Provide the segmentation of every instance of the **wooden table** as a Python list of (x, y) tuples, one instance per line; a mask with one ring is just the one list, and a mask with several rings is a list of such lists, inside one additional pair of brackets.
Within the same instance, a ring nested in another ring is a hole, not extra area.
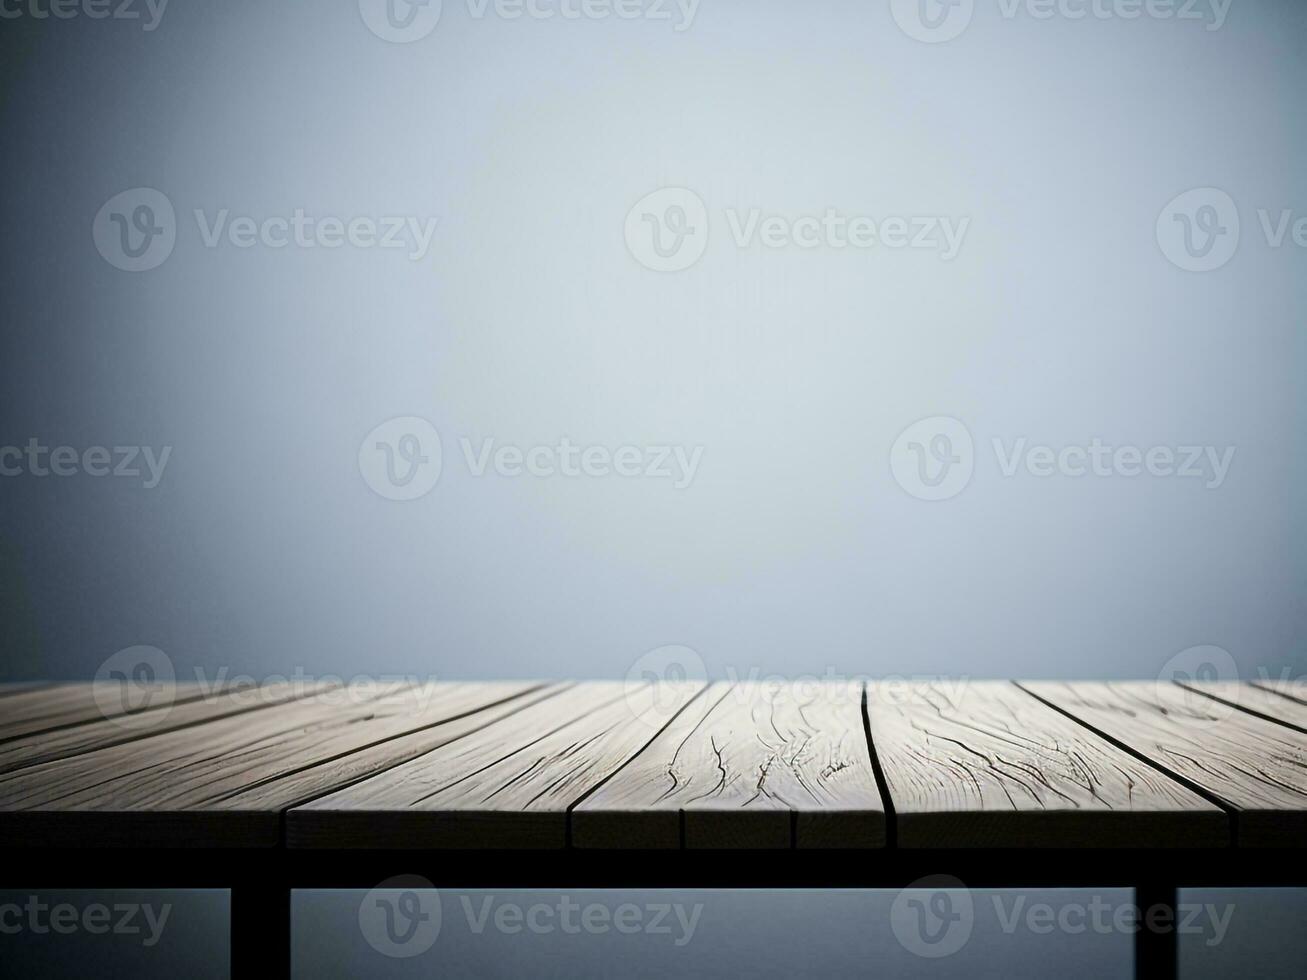
[[(947, 872), (973, 887), (1134, 886), (1138, 904), (1173, 904), (1179, 885), (1307, 885), (1300, 852), (1307, 835), (1307, 685), (964, 681), (929, 683), (696, 683), (542, 682), (291, 684), (213, 690), (181, 684), (153, 691), (144, 704), (91, 684), (0, 687), (0, 847), (4, 848), (3, 886), (232, 887), (233, 967), (268, 972), (267, 936), (279, 936), (273, 971), (285, 973), (289, 959), (289, 890), (294, 887), (367, 887), (400, 872), (461, 886), (902, 887), (927, 874)], [(1175, 937), (1140, 931), (1135, 944), (1140, 975), (1175, 975)]]

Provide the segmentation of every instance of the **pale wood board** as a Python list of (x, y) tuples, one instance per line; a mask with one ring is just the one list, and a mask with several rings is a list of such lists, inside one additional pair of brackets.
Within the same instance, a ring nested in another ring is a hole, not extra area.
[(379, 684), (342, 688), (266, 710), (224, 718), (0, 775), (0, 837), (51, 845), (272, 846), (280, 841), (281, 812), (290, 806), (392, 766), (455, 736), (444, 726), (461, 719), (464, 733), (489, 721), (476, 715), (534, 691), (540, 685), (524, 682), (456, 684)]
[(1007, 681), (962, 681), (868, 686), (868, 710), (871, 734), (893, 803), (900, 847), (1215, 847), (1229, 844), (1229, 820), (1226, 812)]
[(576, 847), (677, 848), (871, 848), (885, 845), (885, 815), (866, 740), (860, 684), (805, 683), (781, 685), (719, 682), (690, 704), (652, 744), (572, 812), (573, 840)]
[(1202, 681), (1196, 682), (1180, 681), (1181, 686), (1202, 695), (1206, 695), (1225, 703), (1234, 705), (1245, 711), (1262, 716), (1271, 720), (1307, 731), (1307, 704), (1286, 694), (1278, 693), (1275, 689), (1234, 681)]
[(157, 711), (168, 705), (174, 706), (213, 695), (224, 689), (222, 684), (203, 684), (192, 682), (156, 686), (151, 692), (155, 695), (142, 710), (134, 710), (109, 696), (106, 687), (87, 682), (67, 682), (11, 691), (3, 699), (3, 706), (0, 710), (0, 742), (75, 725), (118, 717), (127, 725), (145, 711)]
[(0, 742), (0, 774), (42, 763), (197, 725), (249, 711), (274, 707), (299, 698), (317, 696), (337, 685), (331, 682), (294, 682), (285, 681), (250, 687), (233, 688), (197, 699), (148, 710), (132, 716), (132, 725), (124, 726), (118, 717), (105, 718)]
[(585, 682), (546, 702), (529, 706), (468, 737), (288, 812), (287, 833), (289, 846), (324, 847), (562, 848), (567, 842), (567, 809), (639, 752), (671, 718), (703, 688), (699, 683), (623, 685), (616, 682)]
[(1022, 687), (1210, 795), (1232, 810), (1236, 846), (1300, 846), (1307, 829), (1307, 737), (1296, 730), (1202, 696), (1170, 682), (1130, 681), (1122, 682), (1022, 682)]

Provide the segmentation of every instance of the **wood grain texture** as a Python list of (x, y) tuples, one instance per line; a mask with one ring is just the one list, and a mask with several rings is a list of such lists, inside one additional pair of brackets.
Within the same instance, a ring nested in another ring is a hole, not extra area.
[(572, 812), (573, 843), (576, 847), (605, 848), (871, 848), (885, 845), (885, 815), (866, 740), (860, 684), (773, 685), (718, 682), (696, 699), (641, 753)]
[(1207, 682), (1179, 681), (1182, 687), (1276, 722), (1295, 727), (1307, 734), (1307, 704), (1272, 689), (1248, 683), (1219, 681)]
[(335, 685), (329, 682), (279, 682), (255, 687), (241, 687), (138, 714), (130, 727), (122, 726), (117, 718), (105, 718), (0, 742), (0, 773), (7, 772), (192, 726), (249, 711), (275, 707), (298, 698), (313, 697), (331, 689)]
[[(859, 685), (520, 683), (399, 684), (295, 693), (292, 688), (220, 693), (195, 685), (175, 703), (135, 712), (127, 725), (104, 715), (89, 684), (0, 690), (0, 727), (37, 731), (0, 740), (0, 843), (64, 846), (270, 846), (284, 841), (294, 847), (390, 848), (560, 848), (570, 841), (584, 848), (869, 848), (885, 843), (886, 819), (867, 740)], [(1121, 683), (972, 682), (962, 685), (871, 685), (867, 705), (872, 739), (896, 813), (900, 847), (1204, 847), (1235, 840), (1242, 846), (1301, 847), (1307, 834), (1307, 703), (1261, 685)]]
[(64, 846), (149, 844), (153, 846), (270, 846), (279, 842), (281, 810), (404, 761), (454, 736), (445, 725), (463, 723), (462, 732), (486, 722), (472, 714), (508, 703), (540, 686), (527, 683), (485, 683), (481, 684), (386, 684), (335, 690), (267, 710), (228, 717), (0, 775), (0, 834), (5, 840)]
[(1307, 827), (1307, 736), (1293, 729), (1222, 704), (1169, 682), (1023, 682), (1021, 686), (1218, 799), (1234, 811), (1235, 842), (1239, 846), (1301, 847)]
[(1211, 847), (1229, 844), (1229, 819), (1224, 811), (1006, 681), (964, 681), (954, 684), (868, 685), (868, 712), (871, 734), (896, 813), (899, 847)]
[[(0, 711), (0, 742), (74, 725), (100, 721), (113, 717), (139, 716), (143, 712), (129, 709), (113, 699), (105, 697), (105, 691), (90, 683), (57, 683), (12, 691), (3, 698), (3, 707)], [(179, 683), (174, 685), (159, 685), (153, 707), (143, 709), (158, 711), (220, 692), (224, 688), (218, 684)]]
[(48, 687), (53, 686), (54, 682), (44, 681), (24, 681), (20, 682), (8, 682), (0, 683), (0, 700), (12, 694), (32, 691), (38, 688)]
[(1250, 681), (1252, 685), (1274, 692), (1302, 703), (1307, 704), (1307, 678), (1284, 678), (1261, 678)]
[(697, 683), (624, 685), (611, 682), (587, 682), (503, 718), (497, 723), (397, 767), (287, 813), (287, 842), (294, 847), (562, 848), (567, 842), (567, 809), (633, 757), (703, 686)]

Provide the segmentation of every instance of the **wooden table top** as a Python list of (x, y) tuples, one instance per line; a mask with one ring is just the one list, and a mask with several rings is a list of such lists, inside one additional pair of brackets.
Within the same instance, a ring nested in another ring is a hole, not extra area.
[(183, 684), (152, 690), (142, 704), (93, 684), (0, 686), (0, 842), (8, 846), (381, 848), (702, 849), (1034, 848), (1301, 847), (1307, 838), (1307, 684), (955, 681), (926, 683), (762, 683), (476, 682), (273, 685), (215, 690)]

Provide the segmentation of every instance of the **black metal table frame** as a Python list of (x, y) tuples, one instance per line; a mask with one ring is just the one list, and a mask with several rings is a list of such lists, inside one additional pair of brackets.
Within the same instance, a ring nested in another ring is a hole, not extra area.
[[(295, 889), (369, 889), (396, 875), (419, 875), (442, 889), (570, 888), (857, 888), (902, 889), (930, 875), (949, 875), (971, 888), (1132, 888), (1140, 909), (1163, 906), (1173, 922), (1178, 888), (1307, 886), (1307, 871), (1300, 851), (1258, 850), (1064, 850), (900, 849), (807, 851), (493, 850), (342, 850), (133, 848), (0, 848), (0, 886), (30, 888), (223, 888), (231, 891), (231, 965), (234, 978), (291, 974), (291, 892)], [(1139, 928), (1135, 933), (1136, 978), (1177, 976), (1177, 930)]]

